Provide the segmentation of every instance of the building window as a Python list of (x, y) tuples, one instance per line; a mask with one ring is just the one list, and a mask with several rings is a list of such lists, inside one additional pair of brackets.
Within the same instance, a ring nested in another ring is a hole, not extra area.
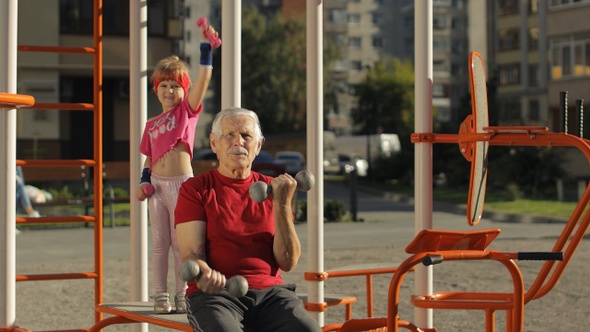
[(433, 97), (444, 97), (446, 96), (445, 91), (445, 84), (441, 83), (433, 83), (433, 89), (432, 93)]
[(551, 0), (549, 6), (550, 8), (559, 7), (571, 6), (573, 5), (585, 3), (590, 3), (590, 0)]
[(539, 5), (539, 0), (527, 0), (527, 4), (528, 14), (536, 14), (538, 13)]
[(538, 49), (539, 41), (539, 28), (535, 27), (528, 29), (528, 50), (534, 50)]
[(48, 122), (50, 121), (49, 116), (49, 112), (48, 114), (47, 110), (33, 110), (33, 121), (36, 122)]
[(443, 30), (447, 28), (448, 26), (448, 17), (444, 15), (437, 15), (433, 17), (433, 29), (436, 30)]
[(433, 0), (433, 6), (436, 7), (449, 7), (451, 2), (450, 0)]
[(539, 100), (537, 99), (530, 99), (528, 104), (529, 108), (528, 113), (528, 119), (531, 121), (536, 121), (540, 120)]
[(348, 23), (351, 24), (359, 24), (360, 22), (360, 14), (349, 14), (348, 17)]
[(345, 9), (332, 9), (327, 11), (327, 13), (326, 18), (328, 22), (339, 23), (346, 23), (347, 21), (347, 13)]
[(348, 40), (348, 46), (354, 48), (361, 48), (361, 38), (359, 37), (350, 37)]
[(509, 0), (500, 0), (499, 3), (499, 16), (516, 15), (519, 13), (519, 1)]
[(433, 40), (433, 50), (436, 51), (448, 51), (449, 49), (449, 41), (447, 37), (434, 37)]
[(439, 106), (436, 108), (437, 112), (437, 120), (440, 122), (449, 122), (451, 119), (451, 112), (449, 107), (441, 106)]
[(519, 39), (519, 33), (518, 29), (502, 29), (498, 31), (498, 46), (500, 51), (518, 50), (520, 46)]
[(350, 66), (352, 70), (362, 70), (362, 65), (361, 61), (357, 61), (355, 60), (350, 62)]
[(70, 0), (60, 0), (60, 32), (64, 33), (87, 34), (92, 34), (93, 30), (93, 5), (90, 1)]
[(501, 85), (505, 85), (520, 84), (520, 67), (518, 63), (512, 64), (506, 64), (498, 66), (499, 78), (499, 82)]
[(584, 52), (583, 46), (585, 46), (581, 44), (576, 44), (574, 47), (574, 76), (580, 76), (584, 75), (585, 67), (585, 62), (584, 64), (585, 59), (583, 54)]
[(381, 37), (373, 37), (372, 42), (373, 47), (378, 48), (382, 48), (383, 46), (383, 38)]
[(590, 40), (579, 40), (577, 41), (568, 41), (561, 43), (556, 43), (552, 45), (552, 67), (551, 71), (552, 79), (557, 79), (566, 77), (585, 76), (590, 76)]
[(444, 60), (433, 60), (433, 72), (448, 73), (449, 71), (449, 66), (448, 61)]
[[(60, 0), (59, 4), (60, 18), (59, 16), (60, 32), (66, 34), (78, 34), (91, 35), (93, 32), (93, 2), (86, 0)], [(111, 0), (103, 0), (103, 31), (104, 35), (129, 35), (129, 1)], [(166, 36), (168, 19), (173, 17), (174, 13), (169, 9), (165, 0), (152, 0), (148, 2), (148, 34), (152, 36)]]
[(517, 98), (512, 98), (508, 99), (500, 100), (500, 120), (509, 121), (518, 121), (521, 119), (520, 110), (521, 106), (520, 105), (520, 100)]
[(336, 33), (328, 33), (326, 36), (326, 40), (327, 40), (333, 43), (334, 45), (339, 47), (344, 46), (346, 41), (346, 37), (342, 34)]
[(538, 86), (539, 74), (539, 68), (538, 64), (531, 64), (533, 65), (529, 65), (529, 69), (528, 76), (529, 74), (528, 83), (530, 87), (534, 87)]
[(372, 16), (372, 20), (373, 24), (377, 26), (381, 26), (383, 24), (383, 20), (382, 15), (377, 13), (373, 13)]

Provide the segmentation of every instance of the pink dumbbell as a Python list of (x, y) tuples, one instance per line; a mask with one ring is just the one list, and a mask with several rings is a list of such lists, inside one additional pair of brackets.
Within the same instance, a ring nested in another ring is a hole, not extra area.
[(153, 185), (149, 183), (148, 182), (145, 186), (144, 184), (143, 190), (144, 194), (149, 197), (153, 195), (155, 191), (155, 189)]
[(203, 17), (199, 19), (198, 19), (196, 23), (196, 25), (202, 29), (205, 33), (206, 37), (209, 39), (210, 43), (213, 48), (218, 48), (221, 44), (222, 43), (221, 39), (217, 36), (211, 33), (210, 32), (208, 28), (207, 18)]

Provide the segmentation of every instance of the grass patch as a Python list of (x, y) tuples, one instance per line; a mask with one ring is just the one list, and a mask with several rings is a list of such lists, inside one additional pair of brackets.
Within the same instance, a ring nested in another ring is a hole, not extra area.
[(488, 210), (512, 213), (520, 213), (536, 215), (541, 215), (549, 217), (564, 218), (566, 219), (570, 217), (577, 203), (578, 202), (563, 202), (544, 200), (518, 199), (514, 201), (504, 201), (486, 202), (484, 206), (484, 210)]
[[(561, 202), (554, 200), (537, 200), (521, 198), (517, 199), (510, 198), (507, 194), (499, 193), (486, 193), (484, 211), (496, 211), (510, 213), (516, 213), (536, 215), (540, 215), (558, 218), (569, 218), (578, 202)], [(435, 188), (433, 191), (433, 199), (436, 201), (458, 204), (467, 204), (467, 189)], [(372, 182), (362, 181), (360, 185), (387, 192), (389, 192), (414, 197), (414, 187), (405, 186), (393, 181), (389, 182)]]

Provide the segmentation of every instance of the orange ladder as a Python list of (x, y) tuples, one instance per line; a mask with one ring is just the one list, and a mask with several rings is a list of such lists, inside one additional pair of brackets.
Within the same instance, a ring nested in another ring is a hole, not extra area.
[[(89, 103), (35, 103), (29, 109), (72, 111), (88, 111), (93, 112), (93, 159), (63, 160), (17, 160), (16, 164), (25, 167), (29, 166), (55, 168), (76, 166), (93, 167), (94, 206), (92, 215), (76, 216), (66, 216), (31, 218), (16, 217), (16, 224), (72, 223), (81, 222), (94, 223), (94, 270), (66, 273), (52, 274), (16, 275), (16, 281), (64, 280), (79, 279), (93, 279), (95, 291), (94, 301), (95, 306), (103, 302), (103, 258), (102, 254), (103, 248), (103, 186), (102, 105), (102, 68), (103, 58), (102, 0), (88, 0), (93, 2), (93, 45), (89, 47), (33, 46), (27, 45), (18, 45), (18, 51), (25, 52), (66, 53), (93, 56), (93, 101)], [(103, 313), (95, 311), (95, 322), (102, 320)], [(87, 331), (82, 328), (78, 331)]]

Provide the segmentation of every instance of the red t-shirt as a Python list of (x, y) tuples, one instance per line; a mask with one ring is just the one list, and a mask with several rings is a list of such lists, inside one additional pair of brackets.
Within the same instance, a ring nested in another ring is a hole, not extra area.
[[(248, 178), (242, 180), (234, 179), (224, 176), (215, 169), (196, 177), (191, 178), (184, 182), (180, 190), (175, 211), (175, 225), (185, 222), (197, 220), (207, 222), (206, 242), (207, 262), (210, 267), (222, 273), (228, 278), (238, 274), (244, 276), (247, 280), (251, 289), (261, 289), (283, 283), (278, 266), (273, 256), (274, 220), (271, 198), (259, 204), (249, 197), (249, 186), (257, 181), (271, 182), (272, 178), (253, 171)], [(187, 293), (191, 294), (198, 290), (195, 282), (190, 282)]]

